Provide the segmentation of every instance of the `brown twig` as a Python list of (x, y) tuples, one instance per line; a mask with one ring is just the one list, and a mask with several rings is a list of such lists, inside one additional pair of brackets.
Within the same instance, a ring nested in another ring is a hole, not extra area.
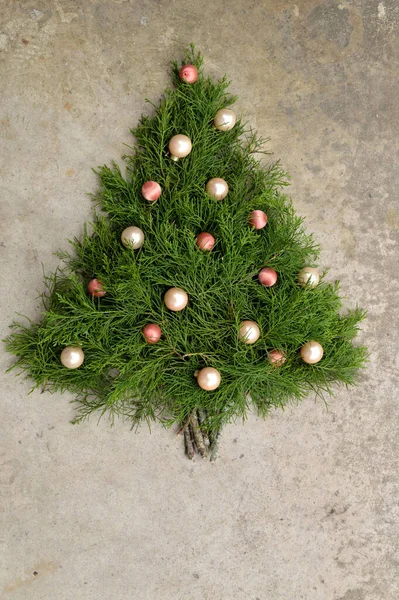
[(190, 422), (191, 416), (193, 412), (194, 411), (191, 411), (188, 417), (185, 422), (177, 432), (176, 435), (180, 435), (186, 428)]
[(184, 437), (185, 443), (186, 453), (189, 459), (192, 460), (195, 454), (193, 445), (191, 437), (190, 430), (188, 425), (188, 423), (184, 429)]
[(210, 450), (210, 462), (215, 462), (218, 456), (219, 446), (221, 434), (221, 430), (218, 430), (214, 436), (212, 436)]
[(203, 436), (196, 417), (193, 413), (190, 420), (195, 443), (198, 451), (200, 455), (204, 458), (206, 457), (206, 448)]

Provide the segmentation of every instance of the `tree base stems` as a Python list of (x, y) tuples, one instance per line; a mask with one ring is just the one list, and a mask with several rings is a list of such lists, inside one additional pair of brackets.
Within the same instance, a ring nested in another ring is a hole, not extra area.
[(204, 459), (209, 459), (211, 463), (216, 460), (218, 456), (220, 436), (220, 430), (213, 435), (209, 435), (201, 427), (205, 419), (205, 415), (199, 411), (192, 413), (187, 421), (183, 425), (179, 431), (184, 433), (185, 451), (187, 456), (191, 461), (197, 453)]

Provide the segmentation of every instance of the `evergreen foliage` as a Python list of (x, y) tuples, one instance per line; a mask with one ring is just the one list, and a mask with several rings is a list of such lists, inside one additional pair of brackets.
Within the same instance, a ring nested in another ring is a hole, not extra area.
[[(332, 383), (353, 384), (358, 370), (365, 363), (366, 349), (352, 344), (364, 312), (358, 308), (342, 316), (338, 285), (324, 280), (314, 289), (297, 285), (297, 272), (305, 266), (316, 266), (318, 247), (303, 228), (303, 219), (295, 215), (290, 199), (283, 192), (288, 178), (277, 162), (265, 168), (258, 159), (263, 142), (240, 120), (231, 131), (221, 132), (212, 125), (215, 112), (234, 103), (235, 98), (228, 94), (226, 77), (215, 83), (203, 74), (202, 59), (192, 48), (185, 54), (185, 63), (194, 63), (199, 70), (198, 82), (190, 84), (180, 81), (177, 63), (173, 63), (173, 88), (168, 89), (152, 117), (143, 116), (133, 132), (136, 142), (132, 155), (126, 156), (126, 177), (117, 165), (99, 167), (100, 189), (94, 199), (100, 208), (81, 239), (74, 238), (71, 253), (59, 252), (66, 266), (44, 279), (48, 290), (43, 296), (44, 309), (40, 323), (16, 324), (6, 342), (8, 350), (18, 356), (15, 366), (47, 391), (71, 391), (77, 398), (76, 422), (95, 412), (123, 415), (134, 423), (158, 419), (168, 425), (185, 423), (196, 409), (206, 416), (202, 428), (213, 433), (230, 420), (247, 416), (251, 403), (262, 417), (271, 409), (305, 397), (309, 392), (332, 393)], [(168, 140), (178, 132), (189, 136), (194, 145), (191, 154), (174, 163), (167, 150)], [(205, 366), (217, 367), (222, 376), (221, 386), (212, 392), (199, 388), (194, 372)], [(189, 304), (182, 312), (170, 312), (163, 303), (164, 292), (171, 287), (182, 287), (189, 295)], [(246, 319), (258, 322), (262, 337), (252, 347), (237, 340), (238, 323)], [(85, 356), (83, 366), (70, 371), (60, 363), (60, 351), (66, 346), (82, 346)], [(299, 356), (299, 348), (312, 338), (324, 346), (324, 358), (316, 365), (305, 364)], [(120, 244), (121, 231), (134, 224), (146, 234), (143, 247), (135, 251)], [(227, 180), (230, 192), (223, 201), (214, 200), (205, 193), (205, 183), (215, 176)], [(161, 198), (152, 204), (139, 194), (146, 180), (158, 181), (162, 188)], [(158, 323), (164, 333), (157, 344), (147, 345), (140, 330), (148, 323)], [(257, 273), (267, 265), (279, 273), (276, 285), (268, 289), (258, 283)], [(248, 214), (257, 208), (268, 213), (268, 226), (258, 231), (248, 225)], [(217, 242), (211, 252), (200, 251), (195, 244), (195, 237), (202, 231), (211, 232)], [(87, 283), (94, 277), (100, 279), (107, 293), (103, 298), (93, 298), (87, 294)], [(268, 364), (268, 351), (278, 348), (287, 354), (285, 365), (278, 367)]]

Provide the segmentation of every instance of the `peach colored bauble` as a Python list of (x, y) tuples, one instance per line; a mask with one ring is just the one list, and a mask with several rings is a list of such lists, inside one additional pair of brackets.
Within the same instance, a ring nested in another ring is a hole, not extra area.
[(162, 191), (161, 186), (157, 182), (153, 181), (148, 181), (143, 184), (141, 191), (142, 194), (145, 199), (151, 202), (158, 200), (161, 195)]
[(98, 279), (94, 278), (89, 282), (87, 287), (88, 291), (89, 294), (95, 297), (101, 297), (105, 296), (106, 292), (104, 289), (103, 284)]
[(156, 324), (149, 323), (143, 327), (142, 332), (146, 342), (150, 344), (154, 344), (158, 342), (161, 337), (162, 333), (162, 332), (161, 328)]
[(250, 213), (249, 218), (250, 219), (248, 219), (251, 226), (258, 230), (263, 228), (266, 226), (268, 219), (267, 214), (260, 210), (255, 210)]
[(216, 128), (221, 131), (226, 131), (231, 130), (234, 126), (236, 122), (236, 114), (231, 110), (226, 108), (224, 109), (220, 109), (216, 114), (214, 118), (214, 124)]
[(192, 84), (193, 83), (197, 80), (198, 76), (198, 72), (197, 68), (193, 65), (191, 64), (187, 64), (189, 65), (184, 65), (180, 68), (179, 72), (179, 76), (182, 81)]
[(298, 283), (303, 287), (308, 287), (313, 288), (317, 286), (319, 282), (320, 278), (319, 271), (315, 268), (309, 267), (305, 267), (299, 271), (297, 277)]
[(268, 353), (268, 361), (275, 366), (280, 366), (284, 364), (286, 360), (286, 356), (284, 352), (280, 350), (276, 349), (272, 350)]
[(203, 389), (208, 391), (215, 390), (220, 384), (221, 380), (221, 376), (218, 370), (214, 368), (210, 367), (206, 367), (202, 369), (197, 373), (197, 381), (199, 386)]
[(266, 287), (270, 287), (274, 285), (276, 283), (277, 279), (277, 272), (270, 268), (262, 268), (258, 275), (258, 279), (260, 283)]
[(135, 226), (128, 227), (122, 232), (121, 239), (122, 242), (125, 247), (134, 249), (134, 250), (139, 248), (143, 245), (144, 241), (144, 235), (143, 231), (139, 228)]
[(223, 200), (227, 195), (229, 190), (229, 186), (225, 180), (221, 178), (212, 178), (207, 182), (206, 187), (206, 191), (208, 195), (217, 200)]
[(164, 300), (165, 305), (171, 310), (176, 312), (184, 309), (188, 302), (188, 295), (184, 290), (180, 288), (175, 287), (171, 288), (165, 293)]
[(239, 331), (238, 334), (239, 340), (247, 344), (253, 344), (259, 339), (260, 335), (260, 330), (258, 325), (255, 321), (245, 320), (240, 323)]
[(184, 158), (191, 152), (192, 148), (192, 143), (189, 137), (183, 134), (179, 134), (174, 136), (170, 139), (168, 147), (171, 154), (171, 158), (176, 161), (180, 158)]
[(201, 232), (197, 237), (196, 240), (196, 244), (199, 249), (205, 251), (209, 251), (213, 248), (215, 241), (214, 237), (209, 233), (205, 232)]
[(79, 367), (83, 364), (84, 360), (84, 352), (80, 347), (68, 346), (62, 350), (60, 358), (61, 362), (66, 368), (71, 369), (75, 369)]
[(323, 348), (319, 342), (313, 340), (304, 344), (300, 349), (300, 353), (302, 360), (308, 364), (313, 364), (317, 363), (322, 359), (324, 352)]

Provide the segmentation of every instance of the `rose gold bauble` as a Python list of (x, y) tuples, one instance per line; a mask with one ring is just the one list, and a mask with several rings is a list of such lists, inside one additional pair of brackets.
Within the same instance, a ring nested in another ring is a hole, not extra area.
[(300, 353), (302, 360), (308, 364), (313, 364), (317, 363), (322, 359), (324, 352), (323, 348), (319, 342), (313, 340), (304, 344), (300, 349)]
[(212, 178), (207, 182), (206, 187), (206, 191), (208, 195), (217, 200), (223, 200), (227, 195), (229, 190), (229, 186), (225, 180), (221, 178)]
[(89, 294), (95, 297), (102, 297), (107, 293), (104, 289), (103, 284), (98, 279), (94, 278), (89, 282), (87, 287), (88, 291)]
[(142, 194), (145, 199), (151, 202), (158, 200), (161, 195), (162, 191), (161, 186), (157, 182), (153, 181), (148, 181), (143, 184), (141, 191)]
[(280, 350), (276, 349), (272, 350), (268, 353), (268, 361), (275, 366), (280, 366), (284, 364), (286, 360), (286, 356), (284, 352)]
[(68, 346), (62, 350), (60, 358), (61, 362), (66, 368), (71, 369), (75, 369), (81, 366), (84, 360), (84, 352), (80, 347)]
[(175, 287), (169, 289), (165, 294), (164, 299), (165, 305), (171, 310), (176, 312), (181, 310), (185, 308), (188, 302), (188, 295), (184, 290), (180, 288)]
[(215, 241), (214, 237), (209, 233), (205, 232), (201, 232), (197, 237), (196, 240), (196, 244), (199, 249), (205, 251), (209, 251), (213, 248)]
[(188, 83), (193, 83), (197, 80), (198, 76), (198, 72), (197, 68), (193, 65), (191, 64), (187, 64), (189, 65), (184, 65), (180, 68), (179, 73), (180, 79), (185, 82)]
[(276, 283), (277, 279), (277, 272), (270, 268), (262, 268), (258, 275), (258, 279), (260, 283), (266, 287), (270, 287), (274, 285)]
[(189, 137), (183, 134), (179, 134), (174, 136), (170, 139), (168, 147), (171, 154), (171, 158), (174, 160), (178, 160), (180, 158), (186, 157), (190, 153), (192, 149), (192, 143)]
[(198, 372), (196, 376), (198, 384), (202, 389), (210, 391), (216, 389), (220, 384), (221, 380), (221, 376), (218, 370), (214, 368), (210, 367), (205, 367)]
[(256, 342), (259, 338), (260, 334), (260, 330), (258, 325), (255, 321), (245, 320), (240, 323), (239, 331), (238, 334), (239, 340), (247, 344), (252, 344)]
[(142, 332), (146, 342), (150, 344), (154, 344), (158, 342), (161, 337), (162, 333), (162, 332), (161, 328), (156, 324), (149, 323), (143, 327)]
[(226, 131), (231, 130), (234, 126), (236, 122), (236, 114), (231, 110), (226, 108), (224, 109), (220, 109), (216, 114), (214, 118), (214, 124), (216, 128), (221, 131)]
[(144, 242), (144, 235), (143, 231), (139, 228), (135, 226), (128, 227), (122, 232), (121, 239), (122, 242), (125, 247), (129, 247), (133, 249), (137, 249), (141, 247)]
[(297, 276), (298, 283), (303, 287), (308, 287), (313, 288), (317, 286), (320, 280), (320, 276), (318, 270), (314, 268), (310, 267), (305, 267), (301, 270), (300, 270)]
[(251, 226), (258, 230), (263, 228), (266, 226), (268, 219), (267, 214), (260, 210), (255, 210), (250, 213), (249, 218), (250, 219), (248, 219)]

